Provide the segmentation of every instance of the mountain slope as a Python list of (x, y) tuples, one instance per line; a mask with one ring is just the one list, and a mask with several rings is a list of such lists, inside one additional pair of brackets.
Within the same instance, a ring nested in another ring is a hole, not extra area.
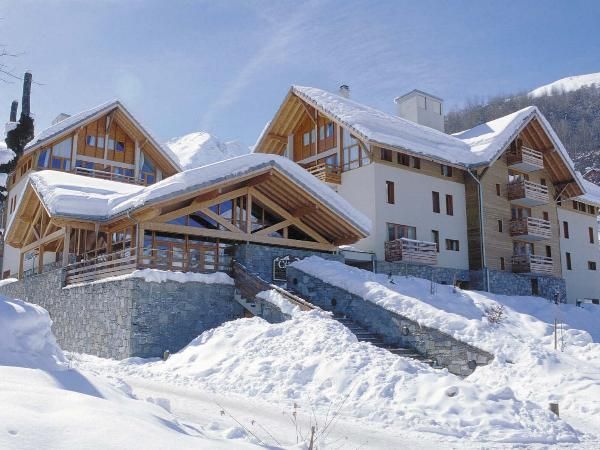
[(583, 171), (588, 167), (600, 167), (600, 89), (600, 84), (594, 84), (594, 77), (600, 83), (600, 73), (563, 79), (534, 90), (529, 93), (518, 93), (509, 97), (504, 96), (491, 98), (486, 102), (470, 102), (461, 110), (449, 112), (446, 117), (446, 132), (455, 133), (511, 113), (531, 105), (537, 106), (548, 120), (569, 152), (578, 170)]
[(561, 79), (537, 88), (529, 92), (528, 95), (532, 97), (538, 97), (546, 95), (552, 95), (556, 93), (572, 92), (587, 86), (600, 87), (600, 72), (590, 74), (567, 77)]
[(195, 132), (180, 137), (171, 139), (165, 144), (178, 158), (181, 166), (185, 170), (205, 165), (243, 155), (249, 153), (250, 149), (238, 141), (222, 141), (217, 137), (205, 132)]

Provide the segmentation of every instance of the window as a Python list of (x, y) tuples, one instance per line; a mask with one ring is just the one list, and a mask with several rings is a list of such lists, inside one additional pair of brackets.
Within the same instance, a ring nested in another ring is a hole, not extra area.
[(569, 228), (568, 223), (567, 221), (563, 221), (563, 236), (565, 239), (569, 239)]
[(546, 186), (546, 180), (545, 178), (541, 178), (540, 180), (540, 184), (544, 186)]
[(117, 141), (115, 146), (115, 150), (119, 152), (124, 152), (125, 148), (125, 143), (120, 141)]
[(50, 150), (48, 149), (43, 149), (40, 153), (38, 159), (38, 168), (46, 168), (48, 167)]
[(96, 146), (96, 136), (88, 135), (86, 138), (86, 144), (89, 146)]
[(504, 271), (505, 269), (505, 259), (504, 257), (500, 257), (500, 270)]
[(546, 244), (545, 249), (546, 257), (551, 258), (552, 256), (552, 251), (551, 246), (547, 245)]
[(452, 216), (453, 214), (453, 199), (452, 195), (447, 194), (446, 197), (446, 214)]
[(410, 162), (410, 160), (409, 156), (404, 154), (398, 153), (397, 160), (398, 164), (406, 166), (409, 166)]
[(592, 205), (588, 205), (588, 213), (594, 215), (596, 215), (596, 208), (593, 206)]
[(446, 244), (446, 250), (451, 251), (459, 251), (459, 241), (457, 240), (447, 239), (445, 240)]
[(390, 181), (386, 181), (387, 197), (387, 203), (389, 204), (393, 204), (395, 203), (395, 199), (394, 194), (395, 196), (394, 182)]
[(497, 183), (496, 186), (496, 194), (497, 196), (501, 196), (501, 185)]
[(433, 191), (432, 192), (432, 193), (433, 213), (440, 213), (440, 203), (439, 192)]
[(594, 261), (588, 261), (588, 270), (591, 270), (596, 271), (596, 262)]
[(105, 137), (103, 136), (98, 136), (97, 139), (97, 144), (96, 146), (103, 149), (104, 147)]
[(368, 156), (361, 148), (359, 142), (354, 136), (344, 129), (343, 134), (343, 163), (344, 161), (343, 170), (349, 170), (354, 169), (362, 166), (368, 164), (369, 161)]
[(420, 162), (420, 158), (411, 156), (410, 159), (411, 163), (411, 167), (415, 168), (416, 169), (420, 169), (421, 167)]
[(543, 211), (542, 216), (543, 214), (543, 219), (547, 221), (549, 221), (549, 213), (547, 211)]
[(416, 227), (398, 224), (388, 223), (387, 226), (388, 236), (388, 240), (390, 241), (402, 238), (412, 239), (416, 239)]
[(531, 217), (531, 209), (529, 208), (512, 207), (511, 210), (511, 218), (514, 219), (523, 219), (529, 217)]
[(502, 219), (498, 219), (497, 223), (498, 225), (498, 232), (501, 233), (503, 232), (503, 223)]
[(431, 230), (432, 242), (434, 242), (436, 245), (436, 249), (438, 253), (440, 252), (439, 239), (439, 231), (437, 230)]
[(446, 177), (452, 177), (452, 168), (451, 166), (443, 165), (442, 163), (441, 168), (441, 174)]
[(393, 161), (393, 152), (390, 150), (381, 148), (381, 160), (391, 162)]
[(571, 254), (568, 252), (566, 252), (565, 257), (566, 255), (566, 260), (567, 270), (572, 270)]
[(594, 235), (594, 231), (593, 227), (589, 227), (588, 230), (589, 240), (591, 244), (594, 244), (595, 242)]

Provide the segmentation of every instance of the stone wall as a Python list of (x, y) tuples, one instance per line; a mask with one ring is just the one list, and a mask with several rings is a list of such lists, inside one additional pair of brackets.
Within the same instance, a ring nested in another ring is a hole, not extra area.
[(268, 246), (253, 244), (241, 244), (236, 246), (235, 253), (235, 260), (242, 264), (251, 272), (256, 274), (266, 281), (272, 283), (280, 283), (282, 282), (273, 280), (273, 260), (278, 257), (283, 257), (287, 255), (301, 259), (311, 256), (318, 256), (325, 259), (334, 260), (343, 262), (343, 256), (338, 254), (308, 250), (297, 249), (282, 247)]
[[(538, 279), (538, 295), (545, 298), (554, 300), (557, 291), (561, 301), (566, 301), (566, 284), (564, 279), (552, 276), (544, 276), (526, 275), (509, 272), (489, 270), (490, 292), (503, 295), (524, 296), (529, 296), (533, 295), (532, 288), (532, 279)], [(485, 290), (485, 271), (471, 271), (470, 288), (477, 290)]]
[(288, 286), (305, 299), (326, 310), (345, 314), (359, 324), (382, 337), (386, 343), (412, 348), (421, 354), (435, 359), (438, 364), (447, 368), (452, 373), (463, 376), (470, 375), (475, 369), (476, 365), (487, 365), (493, 358), (492, 354), (462, 342), (436, 329), (421, 326), (416, 322), (401, 315), (387, 310), (358, 296), (340, 288), (333, 286), (294, 267), (289, 267), (288, 272)]
[(53, 323), (52, 329), (61, 347), (66, 350), (119, 359), (134, 356), (146, 357), (159, 356), (166, 350), (174, 352), (179, 350), (202, 332), (220, 325), (226, 321), (243, 316), (243, 309), (233, 298), (233, 286), (192, 282), (182, 283), (167, 281), (162, 283), (148, 282), (140, 278), (133, 278), (85, 284), (62, 288), (62, 270), (54, 270), (0, 287), (0, 293), (38, 304), (48, 310)]
[(412, 276), (420, 278), (428, 279), (440, 284), (454, 285), (458, 282), (464, 283), (468, 283), (470, 279), (469, 271), (464, 269), (458, 269), (403, 262), (391, 262), (379, 260), (375, 264), (375, 272), (396, 275)]

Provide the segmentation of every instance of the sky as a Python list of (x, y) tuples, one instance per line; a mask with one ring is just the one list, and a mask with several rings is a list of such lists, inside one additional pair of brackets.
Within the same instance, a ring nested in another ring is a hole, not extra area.
[[(469, 100), (528, 90), (566, 76), (600, 72), (600, 27), (600, 1), (426, 1), (334, 1), (94, 0), (0, 0), (0, 44), (19, 56), (2, 59), (17, 74), (30, 69), (33, 73), (32, 107), (38, 131), (46, 127), (59, 112), (74, 113), (118, 97), (160, 142), (195, 131), (207, 131), (223, 139), (238, 139), (250, 146), (276, 111), (292, 84), (313, 86), (336, 92), (340, 84), (349, 84), (353, 99), (393, 113), (393, 98), (417, 88), (444, 98), (446, 109), (455, 109)], [(20, 98), (20, 81), (12, 83), (0, 80), (0, 113), (8, 118), (11, 100)]]

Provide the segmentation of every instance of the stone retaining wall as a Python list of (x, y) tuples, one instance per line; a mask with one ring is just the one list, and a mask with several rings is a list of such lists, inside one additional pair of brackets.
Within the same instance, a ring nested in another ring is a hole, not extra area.
[(382, 337), (386, 343), (412, 348), (421, 354), (433, 358), (443, 367), (447, 367), (450, 372), (462, 376), (469, 376), (475, 369), (476, 365), (487, 365), (493, 358), (492, 354), (460, 341), (436, 329), (421, 326), (416, 322), (401, 315), (387, 310), (345, 290), (329, 284), (294, 267), (288, 267), (288, 286), (304, 298), (323, 309), (344, 314), (366, 328)]
[(207, 284), (195, 282), (182, 283), (167, 281), (162, 283), (148, 282), (140, 278), (91, 283), (63, 288), (63, 273), (60, 269), (28, 277), (24, 280), (9, 284), (0, 287), (1, 294), (22, 299), (42, 306), (48, 311), (53, 322), (52, 329), (60, 346), (65, 350), (118, 359), (134, 356), (146, 357), (159, 356), (166, 350), (176, 352), (205, 330), (218, 326), (226, 321), (243, 316), (243, 309), (233, 298), (233, 285)]
[(379, 260), (375, 262), (375, 272), (396, 275), (412, 276), (433, 281), (440, 284), (454, 285), (458, 282), (469, 282), (470, 278), (469, 270), (450, 268), (420, 264), (400, 262), (391, 262)]

